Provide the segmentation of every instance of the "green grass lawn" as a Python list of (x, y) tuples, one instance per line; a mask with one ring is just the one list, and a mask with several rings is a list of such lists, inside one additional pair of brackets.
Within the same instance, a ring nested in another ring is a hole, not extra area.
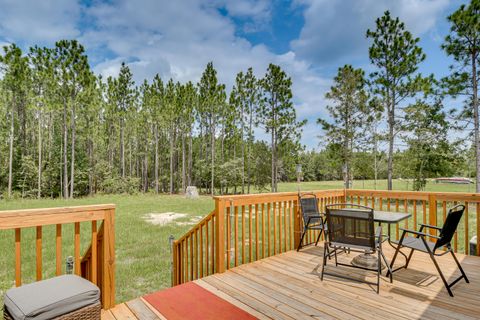
[[(170, 286), (170, 266), (171, 256), (168, 239), (171, 234), (177, 239), (195, 224), (194, 219), (205, 216), (214, 208), (214, 203), (209, 196), (202, 196), (196, 200), (188, 200), (182, 196), (141, 194), (132, 196), (120, 195), (106, 195), (70, 200), (53, 199), (30, 200), (0, 200), (0, 210), (115, 203), (117, 207), (115, 220), (116, 244), (116, 301), (121, 302)], [(14, 285), (14, 231), (0, 231), (0, 247), (2, 251), (0, 258), (0, 295), (2, 298), (5, 291)], [(35, 237), (33, 229), (23, 229), (22, 234), (22, 275), (24, 283), (33, 282), (35, 275)], [(55, 272), (55, 233), (54, 226), (44, 227), (43, 244), (44, 278), (53, 277)], [(185, 217), (165, 225), (154, 225), (144, 219), (150, 213), (163, 213), (165, 212), (186, 213)], [(474, 192), (474, 186), (429, 183), (426, 189), (432, 191), (445, 191)], [(303, 182), (300, 186), (301, 191), (342, 188), (342, 182)], [(63, 227), (63, 258), (73, 254), (73, 225)], [(82, 223), (82, 253), (87, 247), (90, 240), (90, 223)], [(354, 181), (354, 188), (374, 189), (373, 181)], [(297, 183), (281, 183), (278, 191), (298, 191)], [(397, 190), (407, 190), (407, 182), (397, 180), (394, 185)], [(377, 189), (386, 189), (386, 180), (378, 181)], [(411, 189), (411, 180), (408, 184)]]

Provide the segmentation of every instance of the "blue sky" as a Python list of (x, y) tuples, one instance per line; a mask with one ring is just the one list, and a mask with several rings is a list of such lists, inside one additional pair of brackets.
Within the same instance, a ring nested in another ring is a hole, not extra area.
[(319, 144), (319, 129), (315, 123), (318, 117), (326, 117), (325, 108), (328, 102), (324, 97), (338, 68), (346, 63), (372, 71), (368, 57), (369, 42), (365, 38), (366, 29), (374, 27), (376, 18), (388, 10), (405, 22), (408, 30), (421, 39), (420, 43), (427, 55), (427, 59), (421, 66), (420, 71), (426, 74), (433, 73), (438, 77), (446, 76), (451, 60), (441, 51), (440, 46), (449, 29), (446, 17), (465, 1), (457, 0), (223, 0), (202, 1), (198, 0), (164, 1), (157, 0), (107, 1), (45, 0), (41, 1), (0, 0), (0, 45), (14, 42), (25, 48), (33, 44), (51, 46), (59, 39), (79, 39), (87, 49), (93, 70), (105, 76), (117, 75), (121, 62), (126, 61), (133, 71), (137, 82), (152, 78), (157, 73), (166, 79), (171, 77), (180, 81), (198, 81), (206, 64), (213, 61), (221, 81), (231, 88), (237, 72), (253, 67), (258, 78), (262, 76), (270, 62), (281, 65), (292, 78), (295, 104), (299, 119), (309, 119), (301, 142), (313, 149)]

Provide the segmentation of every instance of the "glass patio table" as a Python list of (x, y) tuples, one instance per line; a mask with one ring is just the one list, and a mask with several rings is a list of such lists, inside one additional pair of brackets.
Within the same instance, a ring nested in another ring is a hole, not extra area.
[[(391, 224), (397, 224), (406, 219), (410, 218), (411, 214), (409, 213), (394, 212), (388, 211), (374, 210), (374, 222), (378, 223), (378, 225), (384, 224), (388, 224), (387, 239), (389, 245), (396, 249), (396, 246), (392, 243), (391, 238)], [(364, 253), (357, 256), (352, 259), (351, 264), (357, 266), (365, 268), (377, 268), (377, 257), (373, 255), (368, 253)], [(382, 269), (385, 267), (382, 263)], [(399, 252), (403, 255), (406, 257), (402, 252)]]

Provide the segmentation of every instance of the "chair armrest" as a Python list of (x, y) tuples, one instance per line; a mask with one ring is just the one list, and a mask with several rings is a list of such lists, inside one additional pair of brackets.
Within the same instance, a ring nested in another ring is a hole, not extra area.
[(409, 233), (422, 237), (431, 237), (436, 239), (440, 239), (440, 237), (433, 235), (428, 234), (421, 232), (408, 229), (400, 228), (404, 233)]
[(427, 224), (424, 224), (420, 223), (419, 225), (424, 227), (427, 228), (438, 230), (439, 230), (443, 229), (440, 227)]

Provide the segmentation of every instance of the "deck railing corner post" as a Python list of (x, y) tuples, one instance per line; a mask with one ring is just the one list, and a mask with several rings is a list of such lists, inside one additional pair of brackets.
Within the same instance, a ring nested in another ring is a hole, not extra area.
[(215, 200), (215, 244), (214, 242), (215, 250), (215, 272), (220, 273), (225, 272), (225, 258), (226, 254), (225, 247), (225, 211), (225, 200), (218, 196)]
[(102, 307), (106, 310), (115, 307), (115, 238), (114, 225), (115, 207), (105, 210), (103, 244), (103, 260), (102, 291)]

